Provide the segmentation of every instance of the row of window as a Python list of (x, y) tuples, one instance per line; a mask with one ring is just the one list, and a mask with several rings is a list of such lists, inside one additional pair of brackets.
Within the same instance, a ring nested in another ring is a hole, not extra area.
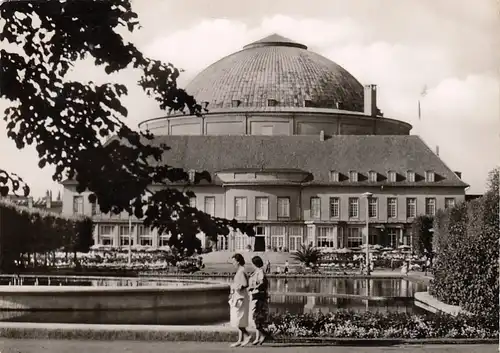
[[(150, 228), (148, 228), (142, 225), (118, 225), (118, 232), (119, 246), (128, 246), (130, 241), (130, 245), (135, 245), (133, 236), (136, 226), (137, 230), (138, 244), (142, 246), (153, 246), (153, 234)], [(103, 245), (115, 245), (113, 240), (114, 236), (113, 232), (114, 228), (114, 225), (99, 225), (99, 242)], [(158, 246), (164, 246), (168, 245), (169, 234), (162, 234), (159, 238)]]
[[(387, 218), (398, 218), (398, 199), (395, 197), (387, 197), (387, 207), (386, 212)], [(358, 197), (350, 197), (348, 204), (348, 218), (359, 218), (360, 201)], [(312, 197), (310, 203), (310, 217), (314, 219), (321, 219), (321, 198), (317, 197)], [(329, 202), (329, 218), (340, 218), (340, 197), (330, 197)], [(406, 218), (415, 218), (417, 215), (417, 198), (410, 197), (406, 199)], [(370, 197), (368, 200), (368, 218), (378, 218), (379, 216), (378, 198), (374, 197)], [(425, 198), (425, 215), (435, 215), (436, 211), (436, 198)], [(445, 208), (449, 208), (455, 206), (455, 198), (445, 198)]]
[[(379, 173), (375, 171), (369, 171), (367, 177), (370, 182), (375, 182), (379, 181), (380, 177)], [(362, 173), (355, 171), (349, 171), (348, 179), (352, 182), (359, 182), (359, 177)], [(339, 182), (341, 174), (337, 171), (330, 171), (329, 178), (331, 182)], [(425, 171), (425, 182), (435, 182), (435, 173), (432, 171)], [(397, 182), (397, 176), (398, 174), (394, 171), (387, 171), (387, 180), (390, 182)], [(406, 171), (406, 180), (409, 182), (415, 182), (415, 177), (416, 175), (414, 171)]]
[[(269, 220), (269, 197), (255, 197), (255, 218), (258, 220)], [(234, 212), (235, 219), (243, 219), (247, 218), (247, 197), (235, 197)], [(277, 214), (278, 218), (290, 218), (290, 197), (277, 197)], [(310, 217), (313, 219), (321, 219), (321, 197), (311, 197), (310, 202)], [(348, 205), (348, 218), (359, 218), (360, 201), (358, 197), (350, 197)], [(330, 197), (329, 202), (329, 218), (340, 218), (340, 197)], [(388, 197), (386, 214), (388, 218), (397, 218), (398, 212), (398, 199), (394, 197)], [(417, 198), (406, 198), (406, 218), (414, 218), (417, 214)], [(371, 218), (379, 218), (378, 198), (372, 197), (368, 199), (368, 216)], [(215, 197), (209, 196), (204, 198), (204, 212), (215, 217)], [(435, 215), (436, 211), (436, 198), (425, 198), (425, 215)], [(76, 214), (83, 214), (83, 196), (74, 196), (73, 212)], [(455, 198), (445, 198), (445, 208), (453, 207), (455, 204)], [(190, 199), (190, 207), (196, 207), (196, 197)], [(92, 204), (92, 215), (96, 214), (96, 204)]]
[[(267, 220), (269, 217), (269, 199), (266, 197), (255, 197), (255, 204), (256, 205), (255, 214), (257, 220)], [(278, 218), (290, 218), (290, 198), (286, 197), (277, 197), (277, 214)], [(234, 209), (235, 218), (244, 220), (247, 216), (247, 197), (236, 197)], [(311, 197), (310, 204), (310, 217), (313, 219), (321, 219), (321, 197)], [(329, 218), (340, 218), (340, 197), (330, 197), (329, 202)], [(397, 218), (398, 212), (398, 199), (390, 196), (387, 200), (387, 218)], [(349, 201), (348, 214), (349, 218), (359, 218), (359, 198), (350, 196)], [(417, 198), (406, 198), (406, 218), (415, 218), (417, 214)], [(378, 198), (372, 197), (368, 199), (368, 213), (370, 218), (379, 218)], [(425, 198), (425, 214), (430, 215), (435, 215), (436, 211), (436, 198)], [(455, 198), (445, 198), (445, 208), (453, 207), (455, 204)], [(207, 212), (207, 207), (204, 212)]]

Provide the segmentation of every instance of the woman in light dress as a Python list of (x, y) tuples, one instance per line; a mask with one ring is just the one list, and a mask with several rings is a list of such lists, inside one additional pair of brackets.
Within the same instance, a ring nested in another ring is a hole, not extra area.
[(254, 271), (250, 277), (249, 284), (249, 292), (251, 296), (250, 308), (251, 318), (255, 325), (256, 333), (255, 340), (251, 343), (254, 345), (261, 345), (268, 337), (267, 329), (268, 319), (268, 291), (269, 287), (267, 278), (263, 269), (264, 264), (262, 258), (258, 256), (254, 256), (252, 259), (252, 263), (254, 267)]
[(236, 268), (236, 272), (231, 285), (231, 290), (229, 299), (230, 313), (230, 320), (231, 326), (238, 328), (238, 341), (232, 344), (231, 347), (246, 346), (250, 341), (252, 336), (248, 333), (247, 329), (249, 322), (249, 310), (248, 279), (244, 269), (245, 261), (243, 256), (237, 253), (233, 255), (232, 260), (233, 264)]

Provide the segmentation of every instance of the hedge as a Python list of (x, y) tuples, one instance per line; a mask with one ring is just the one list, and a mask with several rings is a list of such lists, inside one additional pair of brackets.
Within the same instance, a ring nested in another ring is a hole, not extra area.
[(467, 203), (462, 203), (436, 215), (434, 225), (434, 244), (437, 254), (437, 258), (433, 269), (434, 279), (431, 283), (430, 293), (447, 304), (458, 305), (469, 312), (486, 316), (493, 316), (498, 322), (499, 310), (499, 275), (498, 271), (499, 247), (499, 209), (498, 174), (497, 181), (484, 196)]
[(305, 314), (270, 314), (269, 332), (276, 338), (291, 337), (318, 337), (341, 338), (404, 338), (408, 339), (427, 338), (499, 338), (498, 321), (492, 320), (486, 320), (480, 316), (461, 315), (455, 316), (444, 314), (426, 314), (422, 315), (405, 313), (391, 313), (338, 311), (326, 314), (317, 313)]
[[(73, 253), (76, 259), (76, 252), (87, 252), (93, 243), (93, 223), (89, 217), (65, 217), (61, 215), (44, 211), (19, 206), (7, 201), (0, 201), (0, 269), (4, 271), (13, 270), (18, 265), (22, 267), (27, 265), (26, 260), (29, 264), (31, 257), (36, 264), (37, 254), (42, 254), (46, 255), (59, 249), (69, 253)], [(50, 258), (45, 255), (45, 259)]]

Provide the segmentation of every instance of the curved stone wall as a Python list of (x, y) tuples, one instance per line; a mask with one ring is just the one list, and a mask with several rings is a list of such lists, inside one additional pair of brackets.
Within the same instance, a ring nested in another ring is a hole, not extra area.
[(229, 310), (228, 305), (229, 285), (216, 283), (201, 282), (180, 287), (158, 286), (148, 286), (130, 287), (116, 286), (96, 287), (74, 286), (0, 286), (0, 310), (19, 311), (91, 311), (158, 310), (164, 319), (179, 323), (179, 317), (183, 317), (181, 322), (190, 323), (197, 323), (202, 322), (215, 323), (229, 320)]
[(140, 129), (148, 130), (157, 135), (319, 135), (322, 130), (327, 135), (409, 135), (412, 126), (402, 121), (380, 117), (373, 117), (355, 113), (291, 111), (287, 112), (231, 112), (209, 113), (203, 117), (185, 116), (177, 116), (165, 117), (147, 120), (139, 124)]

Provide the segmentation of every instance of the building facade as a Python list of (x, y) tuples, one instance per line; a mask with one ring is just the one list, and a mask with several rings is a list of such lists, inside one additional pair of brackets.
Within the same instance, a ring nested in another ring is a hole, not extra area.
[[(294, 251), (306, 243), (322, 248), (354, 248), (364, 244), (368, 233), (370, 243), (394, 247), (411, 244), (411, 222), (420, 214), (434, 214), (437, 210), (465, 200), (465, 189), (468, 185), (462, 181), (458, 172), (454, 172), (417, 136), (410, 135), (411, 124), (385, 117), (376, 104), (376, 85), (362, 85), (344, 69), (324, 57), (307, 50), (306, 46), (277, 35), (273, 35), (246, 46), (240, 51), (221, 59), (200, 73), (186, 88), (207, 111), (202, 118), (173, 113), (142, 122), (139, 128), (151, 131), (156, 137), (153, 143), (166, 143), (171, 149), (165, 153), (164, 160), (170, 165), (190, 171), (208, 171), (212, 177), (212, 183), (203, 182), (190, 188), (196, 195), (191, 204), (211, 215), (257, 224), (255, 238), (234, 232), (226, 236), (218, 236), (217, 249), (239, 251), (249, 247), (257, 251), (269, 250)], [(98, 205), (89, 203), (86, 193), (77, 195), (75, 182), (67, 179), (64, 183), (63, 214), (79, 213), (92, 216), (96, 222), (95, 244), (127, 246), (130, 238), (133, 244), (160, 247), (167, 244), (168, 236), (146, 229), (134, 218), (130, 229), (128, 215), (100, 215)], [(201, 234), (202, 244), (208, 245)]]

